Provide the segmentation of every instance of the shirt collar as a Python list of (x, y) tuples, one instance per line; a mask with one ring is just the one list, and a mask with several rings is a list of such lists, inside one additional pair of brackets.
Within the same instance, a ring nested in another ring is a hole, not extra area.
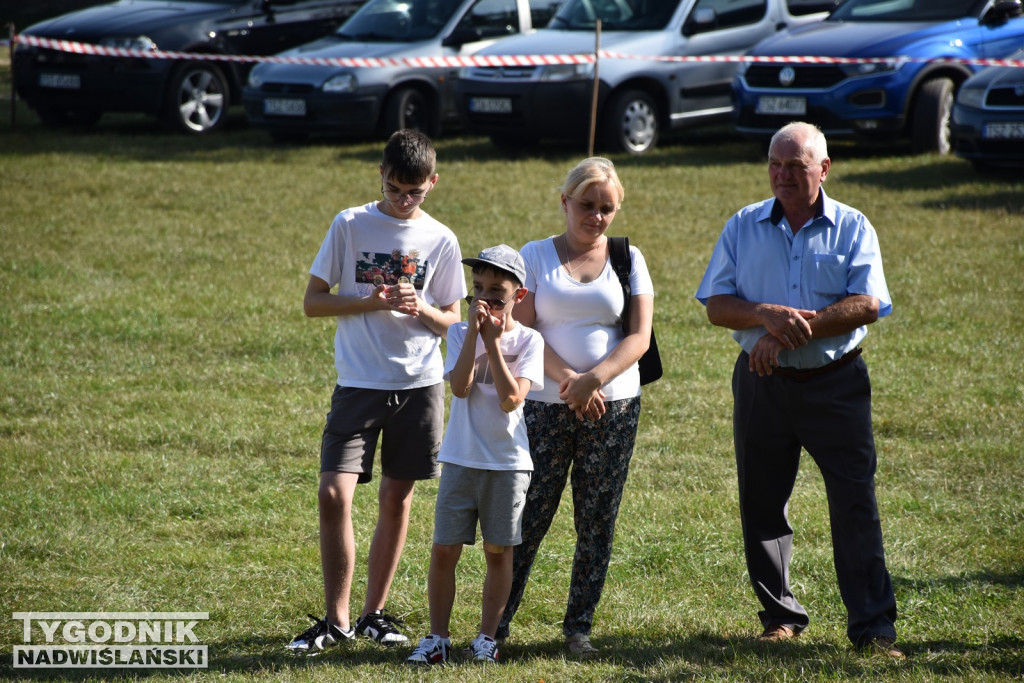
[[(829, 198), (822, 185), (819, 190), (821, 195), (822, 200), (817, 209), (814, 220), (824, 217), (835, 226), (838, 208), (835, 202)], [(776, 199), (765, 203), (761, 215), (758, 216), (758, 220), (769, 220), (774, 226), (778, 227), (784, 216), (784, 211), (780, 202)]]

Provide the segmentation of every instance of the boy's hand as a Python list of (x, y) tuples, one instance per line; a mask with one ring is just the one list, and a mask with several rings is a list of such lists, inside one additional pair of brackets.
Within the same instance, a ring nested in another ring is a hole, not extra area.
[(417, 316), (419, 311), (418, 298), (414, 286), (410, 283), (401, 283), (394, 285), (378, 285), (373, 292), (372, 297), (382, 302), (388, 308), (407, 315)]
[(502, 312), (499, 317), (495, 317), (491, 314), (488, 306), (482, 302), (480, 302), (485, 310), (484, 314), (478, 321), (481, 337), (485, 343), (496, 343), (504, 330), (506, 313)]

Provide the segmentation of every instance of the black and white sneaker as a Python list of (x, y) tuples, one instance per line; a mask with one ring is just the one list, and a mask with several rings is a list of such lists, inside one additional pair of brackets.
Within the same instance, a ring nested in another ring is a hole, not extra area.
[(354, 640), (356, 635), (355, 629), (344, 630), (330, 623), (326, 619), (319, 619), (311, 615), (307, 615), (315, 624), (294, 639), (285, 647), (295, 655), (315, 656), (321, 653), (328, 647), (346, 641)]
[(382, 645), (389, 647), (408, 644), (408, 637), (399, 631), (398, 626), (404, 626), (403, 621), (381, 609), (369, 613), (359, 619), (356, 624), (355, 629), (356, 633), (367, 637)]

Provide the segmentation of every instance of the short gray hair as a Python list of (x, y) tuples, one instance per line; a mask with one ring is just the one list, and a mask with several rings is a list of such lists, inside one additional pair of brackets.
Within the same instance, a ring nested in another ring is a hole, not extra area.
[(803, 146), (810, 148), (814, 155), (814, 163), (819, 163), (828, 158), (827, 143), (824, 135), (818, 126), (810, 123), (796, 121), (787, 124), (781, 128), (772, 136), (769, 148), (769, 155), (777, 142), (786, 141), (794, 141), (800, 138), (805, 138)]

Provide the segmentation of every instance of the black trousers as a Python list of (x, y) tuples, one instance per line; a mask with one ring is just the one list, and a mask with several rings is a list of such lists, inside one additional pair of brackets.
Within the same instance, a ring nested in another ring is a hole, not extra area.
[(834, 559), (839, 589), (848, 614), (847, 635), (857, 646), (876, 636), (895, 637), (896, 601), (885, 561), (881, 529), (874, 489), (876, 457), (871, 420), (871, 391), (867, 368), (862, 358), (807, 380), (773, 375), (761, 377), (748, 369), (748, 353), (742, 352), (733, 372), (734, 436), (738, 475), (740, 509), (747, 565), (751, 582), (763, 609), (759, 614), (763, 625), (783, 624), (799, 632), (809, 624), (808, 614), (791, 591), (789, 573), (793, 535), (787, 516), (788, 502), (795, 484), (802, 447), (810, 454), (822, 473), (828, 501)]

